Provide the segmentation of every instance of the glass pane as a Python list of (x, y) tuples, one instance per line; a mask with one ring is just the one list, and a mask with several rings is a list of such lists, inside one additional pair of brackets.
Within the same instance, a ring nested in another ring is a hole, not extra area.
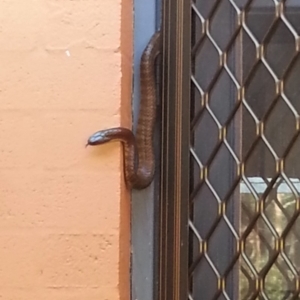
[(191, 249), (190, 254), (190, 300), (228, 299), (233, 300), (268, 299), (272, 300), (291, 299), (300, 299), (299, 286), (300, 254), (300, 92), (299, 76), (300, 68), (299, 44), (300, 24), (300, 2), (296, 0), (237, 0), (209, 1), (193, 0), (192, 12), (194, 16), (192, 46), (192, 77), (191, 172), (190, 223)]

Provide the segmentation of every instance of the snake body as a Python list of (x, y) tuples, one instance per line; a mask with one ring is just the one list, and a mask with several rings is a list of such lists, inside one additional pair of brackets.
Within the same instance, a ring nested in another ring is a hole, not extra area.
[(88, 140), (87, 144), (92, 146), (99, 145), (112, 141), (121, 141), (123, 145), (124, 159), (124, 172), (126, 182), (129, 188), (139, 189), (143, 189), (149, 186), (152, 181), (154, 176), (155, 166), (154, 148), (153, 143), (154, 128), (156, 116), (156, 94), (157, 96), (155, 77), (155, 61), (161, 49), (161, 43), (160, 32), (156, 32), (150, 40), (143, 53), (141, 58), (140, 69), (140, 109), (137, 127), (136, 136), (130, 129), (119, 127), (101, 130), (93, 134)]

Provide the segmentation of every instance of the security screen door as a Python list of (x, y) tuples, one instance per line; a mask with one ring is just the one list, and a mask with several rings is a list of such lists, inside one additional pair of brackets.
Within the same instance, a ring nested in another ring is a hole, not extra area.
[(160, 241), (160, 299), (218, 300), (229, 299), (234, 300), (267, 299), (271, 300), (300, 299), (300, 135), (300, 0), (205, 0), (183, 1), (178, 0), (165, 2), (163, 15), (164, 43), (164, 53), (163, 73), (165, 86), (163, 91), (164, 111), (163, 117), (164, 127), (162, 181), (163, 191), (161, 197), (162, 209)]

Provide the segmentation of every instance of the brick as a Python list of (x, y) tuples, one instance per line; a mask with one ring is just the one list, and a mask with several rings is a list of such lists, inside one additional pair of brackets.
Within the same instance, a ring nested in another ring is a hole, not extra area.
[(130, 126), (131, 113), (132, 47), (132, 2), (127, 0), (116, 1), (106, 0), (29, 0), (24, 2), (17, 0), (3, 0), (0, 4), (0, 150), (0, 175), (1, 179), (0, 196), (0, 299), (9, 300), (83, 300), (129, 300), (130, 272), (130, 204), (124, 183), (121, 145), (117, 143), (95, 147), (84, 148), (90, 134), (99, 129), (122, 125)]

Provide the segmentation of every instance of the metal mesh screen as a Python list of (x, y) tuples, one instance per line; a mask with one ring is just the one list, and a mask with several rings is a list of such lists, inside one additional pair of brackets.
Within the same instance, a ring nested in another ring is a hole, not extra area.
[(299, 278), (300, 258), (300, 136), (300, 0), (193, 0), (192, 5), (192, 66), (191, 157), (192, 175), (190, 199), (190, 300), (236, 299), (300, 299), (300, 282)]

